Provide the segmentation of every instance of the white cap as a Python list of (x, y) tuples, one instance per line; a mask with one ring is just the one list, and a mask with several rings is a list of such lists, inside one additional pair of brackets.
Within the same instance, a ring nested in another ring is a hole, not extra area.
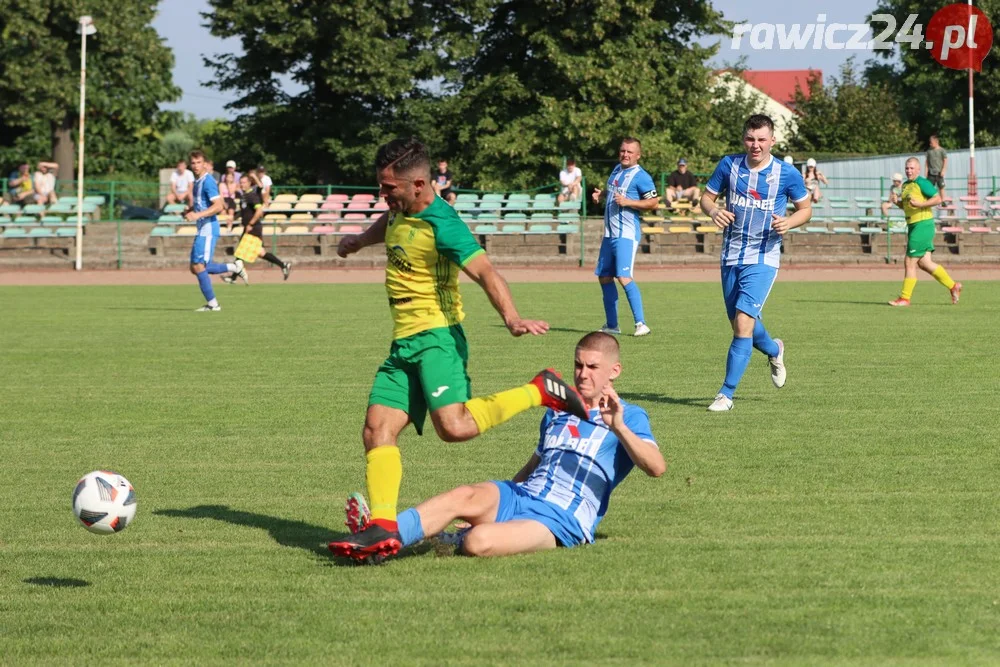
[(903, 181), (903, 175), (897, 172), (892, 175), (892, 180), (895, 181)]
[(790, 155), (786, 155), (783, 159), (784, 162), (791, 165), (794, 163), (794, 158)]
[(807, 168), (808, 167), (816, 167), (817, 164), (815, 159), (813, 158), (809, 158), (806, 163)]
[(231, 168), (236, 168), (236, 163), (234, 160), (230, 160), (226, 162), (226, 167), (228, 168), (233, 167)]

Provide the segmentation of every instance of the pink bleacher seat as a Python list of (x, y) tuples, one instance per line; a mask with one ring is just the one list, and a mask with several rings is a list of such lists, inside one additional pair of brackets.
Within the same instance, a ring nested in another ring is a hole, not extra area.
[(320, 225), (313, 227), (312, 232), (318, 234), (330, 234), (335, 233), (335, 227), (332, 225)]
[(316, 218), (316, 222), (335, 222), (340, 220), (340, 215), (336, 213), (320, 213)]
[(370, 202), (375, 200), (375, 195), (370, 193), (355, 193), (351, 198), (351, 202)]
[(371, 211), (371, 208), (368, 202), (356, 202), (352, 201), (346, 204), (344, 211), (347, 212), (364, 212), (366, 213)]
[(364, 228), (359, 225), (340, 225), (337, 233), (361, 233)]
[(988, 219), (988, 216), (981, 214), (971, 214), (964, 216), (964, 219), (971, 221), (984, 221)]
[(343, 207), (343, 201), (326, 199), (322, 204), (320, 208), (322, 210), (335, 210), (340, 211)]
[(363, 213), (348, 213), (343, 216), (343, 220), (367, 220), (368, 216)]
[(327, 194), (326, 201), (331, 201), (344, 202), (348, 201), (350, 197), (346, 194), (340, 193)]
[(974, 203), (978, 202), (978, 196), (974, 195), (965, 195), (958, 197), (960, 201), (968, 203)]
[(372, 209), (374, 211), (382, 212), (389, 210), (388, 204), (384, 200), (380, 200), (373, 204)]
[(989, 233), (992, 231), (989, 227), (981, 226), (971, 226), (969, 229), (970, 232), (981, 233)]
[(964, 232), (964, 228), (957, 226), (945, 226), (947, 227), (942, 227), (941, 231), (945, 233), (960, 233)]

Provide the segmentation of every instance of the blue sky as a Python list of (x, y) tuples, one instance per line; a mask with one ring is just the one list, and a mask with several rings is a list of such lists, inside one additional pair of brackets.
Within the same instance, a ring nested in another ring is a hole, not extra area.
[[(163, 105), (164, 109), (180, 110), (191, 113), (200, 118), (232, 117), (231, 113), (223, 108), (227, 100), (222, 93), (205, 85), (215, 74), (202, 64), (202, 57), (241, 49), (238, 39), (223, 40), (210, 35), (199, 13), (209, 9), (206, 0), (162, 0), (153, 26), (175, 54), (174, 82), (184, 90), (179, 102)], [(787, 0), (775, 0), (765, 3), (749, 3), (745, 0), (714, 0), (713, 5), (731, 20), (753, 23), (814, 24), (819, 14), (826, 14), (826, 23), (862, 23), (877, 4), (876, 0), (826, 0), (816, 3)], [(746, 66), (751, 69), (796, 69), (813, 68), (822, 70), (825, 76), (836, 73), (843, 62), (851, 55), (855, 55), (860, 64), (872, 56), (872, 52), (820, 49), (809, 49), (797, 51), (754, 50), (746, 37), (740, 50), (733, 50), (729, 39), (722, 39), (722, 49), (712, 64), (718, 66), (734, 62), (741, 56), (746, 56)]]

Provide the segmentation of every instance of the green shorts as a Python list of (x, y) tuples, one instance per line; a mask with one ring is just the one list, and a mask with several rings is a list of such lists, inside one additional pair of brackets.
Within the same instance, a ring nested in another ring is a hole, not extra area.
[(467, 373), (468, 349), (466, 337), (460, 324), (449, 327), (435, 328), (393, 341), (389, 356), (377, 371), (369, 397), (369, 405), (381, 405), (405, 411), (419, 434), (421, 434), (428, 409), (432, 411), (447, 405), (466, 402), (471, 396), (471, 381)]
[(922, 257), (928, 252), (934, 252), (934, 247), (933, 243), (935, 232), (935, 226), (933, 218), (908, 225), (907, 230), (907, 250), (906, 255), (909, 257)]

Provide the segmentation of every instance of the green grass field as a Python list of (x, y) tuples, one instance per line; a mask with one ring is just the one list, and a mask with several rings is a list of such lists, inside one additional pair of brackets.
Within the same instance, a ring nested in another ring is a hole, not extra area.
[[(720, 385), (729, 337), (718, 285), (645, 284), (643, 290), (653, 336), (623, 339), (622, 396), (647, 408), (670, 469), (660, 480), (634, 473), (615, 493), (596, 545), (499, 560), (475, 560), (424, 549), (377, 567), (346, 566), (328, 557), (324, 543), (342, 531), (342, 498), (364, 486), (360, 432), (370, 380), (388, 349), (390, 324), (382, 286), (294, 285), (219, 286), (222, 313), (191, 313), (201, 302), (196, 287), (1, 288), (0, 369), (3, 379), (0, 436), (5, 472), (0, 490), (0, 663), (183, 663), (470, 664), (926, 663), (1000, 663), (1000, 416), (1000, 358), (996, 346), (1000, 299), (994, 283), (967, 283), (961, 306), (952, 307), (943, 288), (924, 280), (910, 309), (889, 309), (898, 283), (777, 283), (764, 314), (771, 331), (786, 341), (787, 384), (780, 392), (771, 386), (764, 357), (756, 353), (730, 414), (704, 411)], [(522, 315), (548, 319), (554, 328), (545, 338), (512, 339), (477, 288), (465, 286), (474, 391), (483, 394), (524, 382), (546, 365), (571, 373), (573, 343), (604, 319), (597, 285), (514, 285)], [(512, 476), (533, 451), (540, 409), (469, 442), (455, 445), (405, 432), (403, 507), (460, 483)], [(70, 496), (80, 475), (105, 466), (127, 475), (139, 493), (138, 519), (123, 533), (103, 538), (86, 532), (71, 515)]]

